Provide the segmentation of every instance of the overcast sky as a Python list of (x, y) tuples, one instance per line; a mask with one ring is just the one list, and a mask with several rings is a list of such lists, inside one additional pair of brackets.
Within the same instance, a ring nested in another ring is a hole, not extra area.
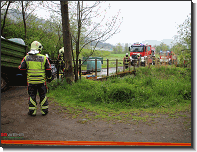
[[(191, 1), (109, 1), (105, 2), (106, 7), (110, 4), (110, 11), (106, 13), (108, 16), (112, 16), (116, 14), (120, 8), (121, 12), (120, 17), (123, 17), (123, 21), (120, 27), (120, 32), (112, 37), (108, 40), (106, 42), (114, 45), (118, 43), (128, 43), (141, 42), (147, 40), (155, 40), (160, 41), (164, 39), (173, 39), (174, 36), (177, 35), (177, 29), (178, 25), (183, 23), (187, 17), (187, 15), (191, 15)], [(42, 12), (39, 11), (39, 17), (46, 16), (50, 16), (46, 14), (46, 10)]]
[(123, 22), (121, 26), (121, 31), (120, 33), (115, 35), (109, 40), (107, 42), (114, 44), (119, 42), (124, 43), (128, 43), (141, 42), (147, 40), (156, 40), (160, 41), (163, 39), (173, 39), (173, 36), (177, 34), (177, 24), (182, 24), (187, 17), (191, 12), (191, 2), (189, 1), (133, 1), (115, 1), (113, 2), (108, 2), (111, 4), (111, 8), (113, 8), (115, 13), (117, 9), (121, 9), (121, 14), (123, 17)]

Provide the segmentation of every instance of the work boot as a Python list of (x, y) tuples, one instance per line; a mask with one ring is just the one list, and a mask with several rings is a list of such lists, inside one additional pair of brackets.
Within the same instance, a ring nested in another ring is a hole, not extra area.
[(44, 115), (43, 113), (42, 116), (44, 116), (48, 114), (48, 111), (46, 111)]
[(36, 116), (36, 114), (34, 115), (31, 114), (33, 113), (29, 112), (28, 111), (28, 115), (35, 117), (33, 116)]

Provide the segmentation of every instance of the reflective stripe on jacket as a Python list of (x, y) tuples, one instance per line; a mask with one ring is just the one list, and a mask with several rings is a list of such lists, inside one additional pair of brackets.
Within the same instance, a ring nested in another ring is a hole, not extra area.
[(45, 72), (46, 56), (41, 54), (36, 54), (38, 55), (29, 55), (25, 56), (25, 59), (27, 67), (27, 79), (28, 83), (35, 84), (44, 83), (45, 81), (45, 76), (46, 78)]
[(125, 64), (129, 64), (130, 58), (129, 57), (125, 57)]

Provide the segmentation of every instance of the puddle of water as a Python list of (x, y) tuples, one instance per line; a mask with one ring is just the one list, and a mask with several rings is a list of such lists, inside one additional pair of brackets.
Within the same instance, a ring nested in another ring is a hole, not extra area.
[[(97, 78), (102, 78), (102, 76), (107, 76), (107, 69), (105, 68), (106, 69), (102, 69), (101, 72), (97, 72)], [(115, 67), (113, 68), (109, 68), (109, 75), (112, 75), (116, 73), (116, 68)], [(118, 67), (118, 69), (119, 71), (123, 71), (123, 67)], [(133, 70), (133, 68), (131, 65), (130, 70)], [(95, 75), (95, 72), (93, 72), (92, 75)], [(61, 75), (59, 77), (61, 80)], [(84, 75), (85, 78), (87, 75)]]
[[(102, 71), (101, 72), (97, 72), (97, 76), (103, 76), (101, 75), (106, 76), (107, 74), (107, 69), (102, 69)], [(109, 75), (115, 74), (116, 72), (116, 68), (109, 68)], [(118, 69), (120, 72), (123, 71), (123, 67), (118, 67)], [(133, 68), (131, 65), (130, 70), (133, 70)]]

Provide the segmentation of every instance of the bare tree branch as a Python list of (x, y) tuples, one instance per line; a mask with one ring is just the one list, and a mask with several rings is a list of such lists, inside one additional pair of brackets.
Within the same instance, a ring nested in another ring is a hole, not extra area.
[(3, 24), (1, 30), (1, 35), (3, 35), (3, 29), (4, 31), (5, 23), (6, 19), (8, 10), (11, 3), (11, 1), (9, 1), (7, 7), (4, 17)]
[[(9, 1), (5, 1), (4, 4), (2, 4), (1, 9), (6, 5), (8, 5), (6, 4), (10, 2)], [(0, 2), (2, 3), (4, 2)]]

